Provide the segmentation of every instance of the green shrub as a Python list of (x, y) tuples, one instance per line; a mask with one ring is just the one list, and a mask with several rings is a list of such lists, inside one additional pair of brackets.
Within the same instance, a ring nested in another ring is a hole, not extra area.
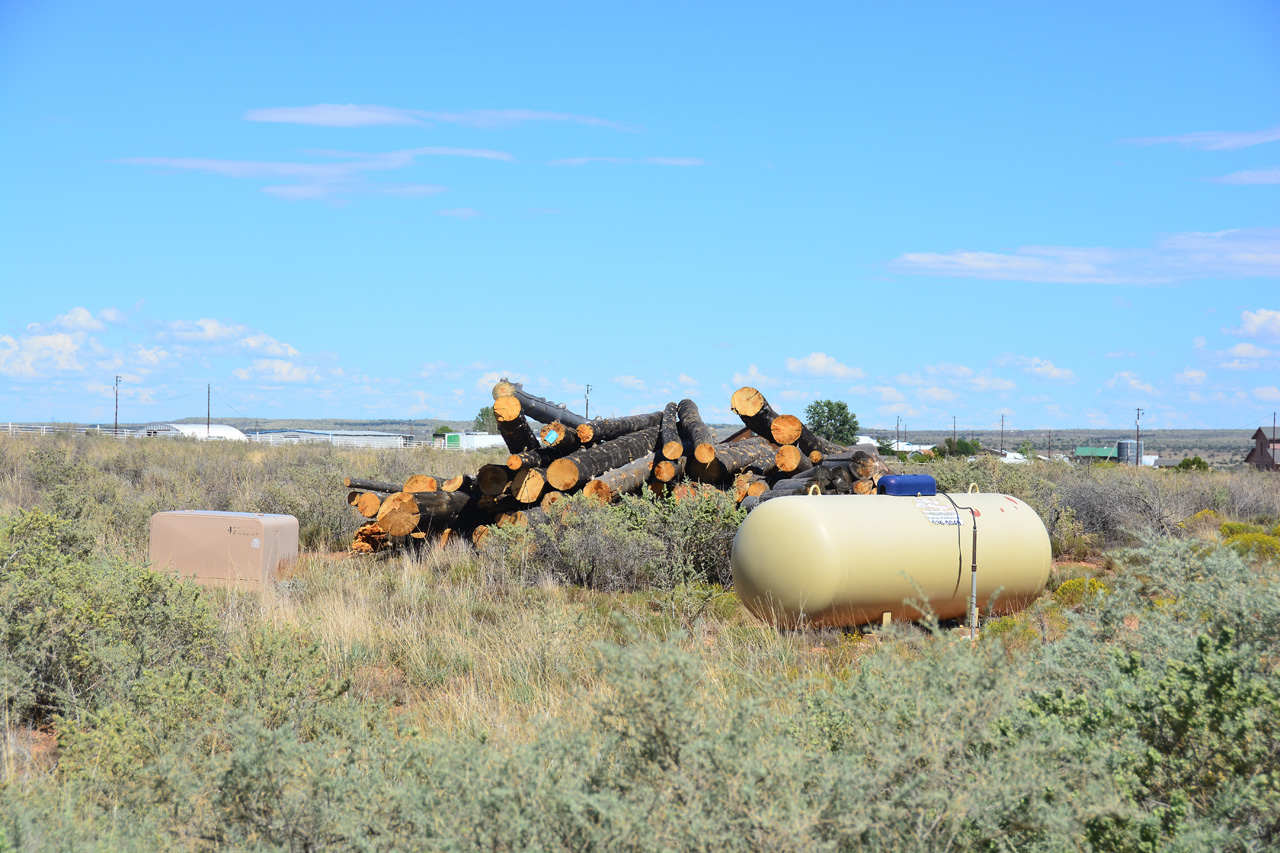
[(85, 559), (77, 549), (70, 524), (37, 510), (0, 521), (0, 649), (5, 708), (11, 720), (39, 722), (58, 714), (79, 716), (123, 696), (144, 672), (202, 659), (209, 651), (217, 630), (213, 615), (195, 587), (149, 569), (116, 561)]
[(1226, 539), (1244, 534), (1266, 534), (1262, 526), (1256, 524), (1245, 522), (1227, 522), (1220, 525), (1218, 529), (1221, 536)]
[(1053, 599), (1065, 607), (1077, 607), (1089, 599), (1106, 593), (1108, 589), (1107, 585), (1098, 579), (1091, 577), (1076, 577), (1063, 582), (1053, 591)]

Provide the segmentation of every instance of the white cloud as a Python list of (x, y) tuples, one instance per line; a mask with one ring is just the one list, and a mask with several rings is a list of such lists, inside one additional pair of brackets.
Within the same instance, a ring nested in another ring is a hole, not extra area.
[(23, 336), (17, 339), (0, 334), (0, 373), (11, 376), (25, 378), (34, 378), (45, 375), (52, 371), (82, 371), (83, 367), (76, 358), (84, 336), (79, 334), (63, 333)]
[(1280, 339), (1280, 311), (1261, 308), (1256, 311), (1243, 311), (1241, 315), (1241, 327), (1227, 330), (1230, 334), (1251, 337), (1270, 337)]
[(283, 198), (295, 200), (325, 199), (343, 195), (368, 194), (411, 196), (430, 196), (446, 190), (442, 186), (418, 183), (382, 185), (368, 182), (365, 173), (398, 170), (413, 166), (421, 156), (442, 156), (512, 161), (515, 157), (504, 151), (450, 147), (421, 147), (381, 153), (357, 153), (338, 151), (314, 151), (309, 153), (325, 162), (254, 161), (207, 158), (142, 157), (126, 158), (114, 161), (121, 164), (147, 166), (172, 170), (202, 172), (226, 177), (265, 180), (287, 179), (294, 183), (263, 185), (262, 191)]
[(1050, 361), (1036, 357), (1005, 355), (1000, 358), (997, 363), (1020, 366), (1024, 373), (1057, 382), (1073, 382), (1076, 378), (1074, 372), (1068, 369), (1057, 367)]
[(735, 385), (740, 386), (748, 385), (752, 386), (769, 385), (776, 384), (776, 380), (766, 376), (761, 373), (755, 364), (750, 364), (747, 373), (735, 372), (732, 377), (732, 381)]
[(319, 104), (306, 107), (261, 108), (248, 110), (242, 117), (246, 120), (260, 122), (287, 123), (329, 127), (355, 127), (423, 124), (421, 120), (413, 115), (411, 111), (375, 105), (333, 104)]
[(974, 390), (983, 391), (1010, 391), (1015, 390), (1017, 386), (1013, 381), (1003, 378), (982, 374), (974, 377), (967, 382)]
[(132, 351), (135, 360), (152, 365), (157, 365), (169, 358), (170, 353), (159, 346), (148, 348), (139, 345), (135, 345)]
[(1224, 369), (1233, 370), (1251, 370), (1260, 368), (1260, 363), (1256, 360), (1236, 358), (1222, 363), (1218, 365)]
[(256, 351), (260, 351), (268, 355), (294, 357), (299, 355), (298, 351), (291, 345), (279, 341), (263, 333), (259, 332), (243, 338), (238, 342), (239, 346)]
[(468, 219), (478, 217), (484, 214), (472, 208), (463, 207), (461, 208), (456, 208), (437, 210), (437, 215), (461, 219)]
[(304, 107), (259, 108), (248, 110), (242, 118), (251, 121), (299, 124), (330, 127), (358, 127), (398, 125), (422, 125), (428, 122), (447, 123), (487, 129), (502, 128), (533, 121), (562, 122), (632, 131), (633, 127), (604, 119), (554, 112), (513, 109), (507, 110), (470, 110), (455, 112), (441, 112), (372, 105), (338, 104), (318, 104)]
[(1226, 350), (1226, 354), (1234, 357), (1243, 358), (1265, 358), (1271, 355), (1270, 351), (1251, 343), (1245, 342), (1233, 346)]
[(1115, 351), (1113, 352), (1109, 352), (1105, 354), (1105, 358), (1134, 358), (1138, 355), (1133, 351)]
[(97, 319), (86, 309), (82, 307), (74, 307), (67, 314), (56, 317), (52, 324), (56, 326), (74, 331), (96, 331), (105, 328), (104, 324), (101, 320)]
[(316, 371), (312, 368), (303, 367), (282, 359), (254, 359), (253, 364), (253, 369), (256, 375), (269, 381), (288, 382), (292, 383), (309, 381), (316, 378)]
[(643, 380), (633, 375), (613, 376), (613, 381), (626, 388), (634, 390), (645, 390), (645, 384)]
[(941, 253), (906, 253), (890, 262), (890, 269), (907, 274), (1042, 283), (1157, 284), (1206, 278), (1268, 277), (1280, 275), (1280, 228), (1251, 228), (1208, 233), (1186, 232), (1166, 236), (1150, 249), (1085, 248), (1054, 246), (1025, 246), (1008, 253), (961, 250)]
[(1257, 399), (1267, 402), (1280, 403), (1280, 387), (1274, 386), (1255, 387), (1252, 392)]
[(1280, 126), (1266, 130), (1237, 132), (1225, 131), (1197, 132), (1179, 135), (1135, 138), (1122, 140), (1129, 143), (1140, 145), (1174, 144), (1204, 150), (1236, 150), (1276, 141), (1280, 141)]
[(528, 376), (524, 374), (515, 372), (499, 370), (483, 372), (477, 379), (475, 384), (477, 389), (489, 394), (493, 387), (500, 379), (504, 378), (513, 383), (524, 383), (528, 381)]
[(1192, 341), (1194, 349), (1199, 350), (1205, 349), (1207, 345), (1207, 339), (1203, 336), (1196, 336)]
[(1280, 169), (1240, 171), (1210, 179), (1216, 183), (1234, 185), (1265, 185), (1280, 184)]
[(821, 352), (814, 352), (801, 359), (789, 358), (785, 360), (786, 369), (790, 372), (810, 376), (832, 379), (854, 379), (861, 378), (866, 374), (860, 368), (848, 366)]
[(926, 384), (927, 380), (918, 373), (912, 374), (899, 374), (894, 377), (894, 381), (901, 385), (906, 385), (910, 386)]
[(931, 402), (939, 403), (942, 402), (951, 402), (955, 400), (956, 396), (954, 391), (947, 389), (932, 386), (930, 387), (922, 388), (919, 392), (920, 397)]
[(677, 382), (682, 386), (691, 387), (698, 386), (700, 383), (692, 377), (682, 372), (677, 378)]
[(101, 310), (98, 314), (98, 318), (106, 323), (117, 324), (123, 323), (127, 321), (128, 315), (118, 309), (112, 307), (108, 307)]
[(879, 396), (882, 402), (901, 402), (907, 399), (901, 392), (894, 388), (886, 386), (877, 386), (870, 389)]
[(1107, 388), (1125, 387), (1151, 394), (1158, 393), (1153, 386), (1147, 383), (1143, 382), (1137, 374), (1130, 371), (1118, 372), (1105, 382)]
[(168, 327), (179, 340), (195, 342), (202, 341), (217, 341), (243, 334), (249, 331), (246, 327), (239, 325), (228, 325), (214, 319), (202, 318), (194, 322), (180, 320), (171, 322)]
[(789, 400), (804, 400), (815, 396), (814, 392), (796, 389), (788, 389), (781, 392), (781, 398)]
[(967, 379), (973, 376), (974, 372), (971, 368), (962, 365), (947, 363), (942, 363), (935, 365), (930, 365), (926, 367), (926, 371), (932, 374), (936, 374), (951, 377), (958, 379)]
[(1181, 384), (1202, 384), (1207, 377), (1207, 373), (1202, 370), (1188, 368), (1183, 371), (1175, 375), (1175, 380)]

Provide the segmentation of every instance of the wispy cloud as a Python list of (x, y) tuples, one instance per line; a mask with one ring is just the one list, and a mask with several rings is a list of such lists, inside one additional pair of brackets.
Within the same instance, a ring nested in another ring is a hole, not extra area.
[(483, 215), (481, 212), (472, 208), (463, 207), (461, 208), (456, 208), (437, 210), (437, 214), (443, 216), (462, 219), (468, 219), (478, 217)]
[(1069, 369), (1058, 367), (1048, 360), (1036, 357), (1005, 355), (997, 360), (997, 364), (1019, 366), (1024, 373), (1044, 379), (1057, 382), (1074, 382), (1076, 378), (1074, 372)]
[(1238, 278), (1280, 275), (1280, 228), (1269, 227), (1211, 232), (1185, 232), (1167, 236), (1151, 249), (1081, 248), (1046, 246), (1025, 246), (1008, 253), (957, 251), (941, 253), (907, 253), (889, 262), (892, 270), (907, 274), (1040, 283), (1157, 284), (1206, 278)]
[(375, 105), (335, 104), (318, 104), (313, 106), (260, 108), (248, 110), (242, 118), (250, 121), (346, 128), (397, 125), (453, 124), (482, 129), (501, 129), (531, 122), (558, 122), (636, 132), (637, 126), (600, 118), (566, 113), (522, 109), (443, 111), (418, 110)]
[(1225, 350), (1227, 355), (1238, 358), (1249, 358), (1253, 359), (1266, 358), (1271, 355), (1271, 351), (1248, 342), (1244, 342), (1233, 346)]
[(1256, 398), (1265, 402), (1280, 403), (1280, 387), (1272, 386), (1255, 387), (1252, 392)]
[(802, 358), (786, 358), (785, 363), (786, 368), (789, 372), (817, 378), (832, 379), (854, 379), (861, 378), (866, 375), (863, 370), (857, 367), (850, 367), (838, 361), (833, 357), (821, 352), (814, 352)]
[(735, 372), (732, 377), (732, 382), (737, 386), (766, 386), (776, 384), (776, 380), (765, 375), (760, 372), (755, 364), (750, 364), (746, 373)]
[(51, 334), (23, 335), (16, 338), (0, 334), (0, 373), (18, 378), (35, 378), (55, 372), (77, 372), (84, 369), (76, 356), (84, 342), (84, 334), (62, 332)]
[(651, 157), (631, 158), (609, 157), (572, 157), (549, 161), (547, 165), (560, 166), (580, 166), (595, 163), (601, 163), (619, 165), (652, 165), (686, 167), (700, 166), (705, 165), (706, 161), (698, 158), (684, 157)]
[(1207, 371), (1190, 368), (1188, 368), (1174, 376), (1175, 380), (1181, 384), (1190, 384), (1195, 385), (1202, 384), (1207, 377)]
[(1268, 169), (1264, 170), (1239, 171), (1210, 179), (1212, 182), (1233, 185), (1259, 185), (1280, 184), (1280, 169)]
[(1167, 136), (1131, 138), (1122, 141), (1132, 144), (1141, 145), (1176, 144), (1181, 146), (1203, 150), (1237, 150), (1271, 142), (1280, 141), (1280, 126), (1268, 129), (1256, 131), (1209, 131)]
[(262, 191), (282, 198), (299, 200), (322, 199), (354, 194), (378, 194), (422, 196), (443, 192), (446, 188), (431, 184), (396, 184), (384, 185), (368, 182), (365, 173), (398, 170), (413, 166), (418, 158), (440, 156), (493, 160), (510, 162), (516, 158), (504, 151), (447, 147), (421, 147), (390, 152), (372, 153), (313, 151), (309, 154), (327, 161), (316, 162), (229, 160), (212, 158), (135, 157), (114, 161), (121, 164), (144, 166), (167, 170), (200, 172), (241, 179), (292, 180), (290, 184), (262, 186)]
[(1139, 391), (1150, 394), (1158, 393), (1152, 385), (1143, 381), (1136, 372), (1124, 371), (1115, 374), (1104, 383), (1107, 388), (1121, 387)]

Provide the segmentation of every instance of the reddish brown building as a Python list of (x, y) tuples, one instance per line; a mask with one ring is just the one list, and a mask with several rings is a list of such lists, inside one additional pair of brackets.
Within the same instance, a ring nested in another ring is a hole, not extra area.
[(1252, 436), (1256, 446), (1246, 456), (1245, 463), (1254, 465), (1261, 470), (1268, 470), (1275, 471), (1280, 470), (1280, 466), (1277, 461), (1280, 456), (1280, 441), (1268, 437), (1263, 429), (1259, 428)]

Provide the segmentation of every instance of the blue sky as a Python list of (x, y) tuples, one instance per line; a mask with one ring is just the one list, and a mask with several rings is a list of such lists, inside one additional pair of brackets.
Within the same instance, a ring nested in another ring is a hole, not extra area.
[(728, 396), (739, 384), (757, 384), (780, 410), (800, 412), (812, 398), (845, 399), (865, 425), (992, 427), (1125, 427), (1142, 406), (1144, 428), (1255, 427), (1280, 407), (1280, 6), (1270, 2), (897, 4), (104, 3), (10, 0), (0, 10), (0, 420), (110, 421), (114, 376), (121, 375), (121, 420), (144, 421), (203, 414), (206, 383), (214, 386), (214, 416), (472, 418), (500, 374), (579, 407), (588, 383), (593, 414), (643, 412), (691, 395), (711, 419), (729, 421)]

